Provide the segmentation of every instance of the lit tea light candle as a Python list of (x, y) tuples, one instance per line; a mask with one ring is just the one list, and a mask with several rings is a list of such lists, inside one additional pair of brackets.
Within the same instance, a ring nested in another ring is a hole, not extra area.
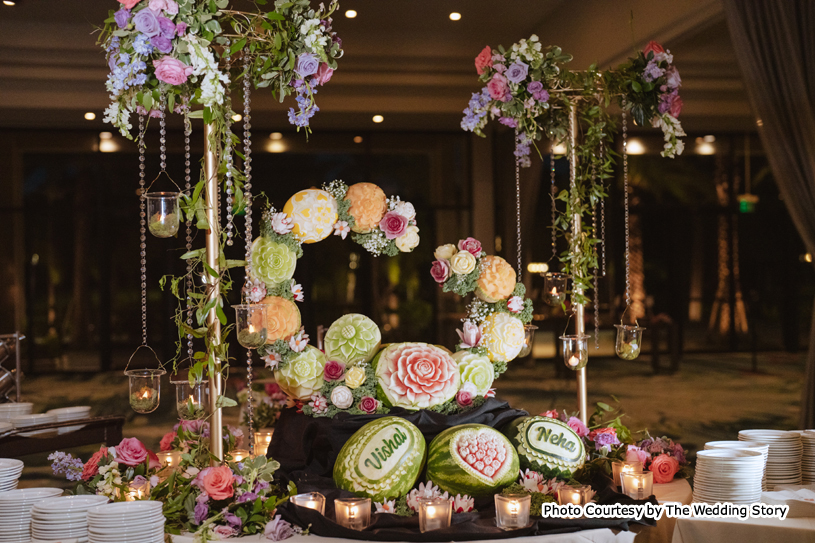
[(646, 472), (642, 473), (624, 473), (621, 475), (623, 483), (623, 490), (625, 494), (634, 499), (643, 500), (647, 498), (652, 494), (653, 480), (653, 472)]
[(264, 456), (267, 454), (274, 432), (273, 428), (268, 430), (260, 430), (254, 433), (254, 450), (256, 455)]
[(497, 493), (494, 498), (496, 511), (496, 526), (503, 530), (511, 530), (523, 528), (529, 523), (531, 496), (527, 495), (514, 495), (504, 496)]
[(349, 498), (347, 499), (335, 499), (335, 512), (336, 522), (344, 527), (355, 530), (364, 530), (368, 525), (370, 520), (371, 504), (370, 498)]
[(322, 494), (314, 492), (296, 495), (291, 498), (293, 504), (318, 511), (320, 514), (324, 514), (325, 502), (325, 498)]
[(446, 528), (450, 526), (452, 510), (452, 504), (450, 500), (438, 497), (433, 498), (419, 498), (419, 514), (420, 532), (426, 532)]
[(131, 483), (129, 487), (130, 489), (125, 496), (125, 501), (133, 501), (145, 499), (149, 497), (150, 491), (150, 484), (147, 480), (144, 484), (135, 484)]
[(233, 462), (241, 462), (246, 459), (250, 457), (250, 451), (241, 449), (236, 449), (230, 453), (232, 457)]
[(617, 461), (612, 464), (613, 479), (616, 485), (623, 488), (622, 474), (642, 473), (643, 469), (642, 463), (638, 461), (627, 462), (629, 461)]
[(573, 367), (575, 367), (580, 364), (580, 360), (578, 356), (577, 355), (573, 355), (568, 359), (568, 364)]

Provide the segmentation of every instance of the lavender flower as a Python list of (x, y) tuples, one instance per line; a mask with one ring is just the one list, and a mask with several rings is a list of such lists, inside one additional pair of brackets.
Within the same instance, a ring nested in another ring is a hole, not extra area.
[(684, 450), (681, 444), (677, 443), (673, 443), (672, 454), (680, 464), (685, 464), (687, 460), (685, 456)]
[(514, 153), (517, 163), (522, 167), (528, 167), (532, 164), (529, 156), (531, 151), (530, 148), (532, 140), (526, 133), (519, 133), (516, 139), (516, 145)]
[(660, 77), (664, 74), (664, 70), (660, 68), (657, 63), (653, 59), (647, 64), (643, 73), (643, 78), (646, 82), (650, 82), (654, 81)]
[(166, 54), (171, 52), (173, 47), (172, 43), (169, 39), (162, 35), (157, 35), (150, 38), (151, 44), (162, 53)]
[(320, 110), (314, 101), (312, 95), (318, 93), (316, 89), (311, 87), (312, 83), (307, 80), (298, 79), (293, 82), (298, 95), (296, 98), (299, 110), (296, 114), (293, 108), (289, 108), (289, 122), (299, 128), (309, 126), (309, 120)]
[(315, 55), (308, 53), (302, 53), (297, 59), (294, 70), (300, 77), (305, 78), (314, 74), (318, 71), (319, 65), (319, 60)]
[(513, 128), (517, 127), (517, 121), (511, 117), (501, 116), (499, 120), (500, 123), (506, 126), (512, 127)]
[(508, 81), (513, 83), (518, 84), (526, 78), (528, 74), (528, 65), (520, 61), (516, 61), (516, 62), (509, 66), (504, 75)]
[(125, 29), (127, 26), (131, 17), (131, 13), (130, 10), (125, 9), (121, 9), (114, 13), (114, 19), (117, 25), (121, 29)]
[(150, 42), (150, 38), (143, 34), (139, 34), (136, 38), (133, 43), (133, 48), (136, 53), (145, 56), (150, 55), (155, 50), (153, 46)]
[(257, 499), (258, 495), (254, 492), (245, 492), (236, 498), (236, 503), (240, 503), (253, 502)]
[(176, 25), (169, 19), (165, 17), (158, 17), (158, 21), (161, 35), (162, 36), (168, 39), (172, 39), (175, 35), (176, 31)]
[(481, 126), (488, 112), (487, 107), (491, 100), (491, 98), (488, 90), (485, 86), (480, 93), (473, 93), (467, 108), (463, 112), (465, 115), (461, 122), (462, 129), (468, 131), (473, 131)]
[(81, 480), (84, 466), (83, 462), (79, 458), (75, 458), (70, 454), (58, 451), (48, 456), (48, 460), (52, 460), (52, 470), (55, 475), (64, 475), (68, 481), (77, 481)]
[(160, 34), (160, 25), (156, 15), (151, 9), (143, 9), (133, 16), (133, 22), (137, 31), (141, 32), (150, 37)]
[(228, 524), (237, 529), (241, 527), (243, 521), (239, 517), (232, 513), (226, 508), (221, 512), (223, 512), (224, 518)]
[(266, 524), (265, 533), (266, 538), (276, 542), (291, 538), (295, 533), (295, 531), (290, 523), (282, 519), (280, 515), (276, 515), (274, 519)]
[(205, 503), (197, 503), (194, 509), (194, 524), (199, 525), (206, 520), (209, 514), (209, 506)]
[(616, 445), (620, 444), (620, 442), (616, 435), (611, 433), (601, 433), (596, 435), (595, 440), (595, 445), (598, 450), (605, 446)]

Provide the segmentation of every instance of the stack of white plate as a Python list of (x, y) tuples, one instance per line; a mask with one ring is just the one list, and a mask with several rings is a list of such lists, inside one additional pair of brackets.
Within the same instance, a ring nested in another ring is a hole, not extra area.
[(762, 490), (766, 492), (766, 467), (769, 451), (769, 444), (746, 441), (713, 441), (705, 444), (705, 450), (720, 449), (751, 450), (761, 452), (764, 459), (764, 472), (762, 478)]
[(766, 470), (766, 482), (767, 490), (773, 491), (775, 486), (781, 484), (801, 484), (802, 480), (801, 464), (803, 449), (801, 437), (797, 431), (787, 431), (763, 429), (743, 430), (739, 432), (739, 441), (765, 443), (769, 445), (769, 452)]
[(0, 405), (0, 422), (11, 422), (11, 419), (16, 416), (30, 414), (33, 408), (33, 403), (4, 403)]
[(9, 431), (14, 429), (14, 425), (10, 422), (0, 422), (0, 435), (1, 435)]
[(757, 451), (726, 449), (712, 449), (698, 452), (694, 481), (693, 502), (711, 503), (726, 502), (737, 504), (751, 504), (759, 501), (762, 493), (762, 478), (764, 461), (762, 453)]
[[(17, 415), (10, 420), (15, 426), (15, 428), (20, 429), (32, 426), (57, 422), (57, 416), (53, 414), (44, 413), (42, 414), (35, 414)], [(44, 429), (35, 431), (22, 433), (19, 435), (27, 437), (51, 437), (58, 434), (56, 429)]]
[(17, 488), (18, 481), (23, 469), (24, 465), (22, 461), (15, 459), (0, 458), (0, 493), (8, 492)]
[(120, 502), (94, 507), (88, 510), (88, 533), (89, 543), (164, 543), (164, 526), (165, 520), (162, 510), (162, 503), (157, 501), (134, 501), (132, 502)]
[(60, 489), (46, 488), (26, 488), (0, 493), (0, 543), (28, 543), (31, 538), (31, 510), (33, 505), (43, 500), (60, 495), (64, 491)]
[(109, 501), (106, 496), (88, 495), (79, 495), (46, 499), (34, 505), (31, 511), (31, 534), (33, 539), (39, 541), (61, 541), (67, 539), (75, 539), (77, 543), (86, 543), (88, 539), (88, 524), (87, 513), (90, 508), (104, 504)]
[(806, 430), (800, 433), (803, 447), (801, 464), (802, 474), (802, 485), (815, 484), (815, 430)]
[[(76, 406), (74, 407), (69, 407), (53, 409), (47, 411), (47, 414), (51, 414), (57, 416), (57, 422), (62, 422), (83, 419), (90, 417), (91, 406)], [(57, 430), (59, 434), (68, 433), (82, 428), (85, 425), (78, 425), (76, 426), (61, 427)]]

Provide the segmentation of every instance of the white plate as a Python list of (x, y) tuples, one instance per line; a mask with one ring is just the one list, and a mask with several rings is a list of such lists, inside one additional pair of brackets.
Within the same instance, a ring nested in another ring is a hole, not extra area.
[(102, 505), (109, 502), (109, 498), (105, 496), (89, 495), (80, 495), (76, 496), (64, 496), (53, 498), (49, 498), (38, 503), (34, 508), (34, 512), (39, 512), (41, 511), (50, 513), (65, 512), (70, 512), (79, 509), (86, 511), (92, 507)]

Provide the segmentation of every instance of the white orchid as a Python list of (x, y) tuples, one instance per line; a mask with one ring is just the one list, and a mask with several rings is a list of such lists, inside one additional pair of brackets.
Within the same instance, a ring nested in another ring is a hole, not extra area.
[(374, 502), (374, 504), (376, 509), (376, 513), (380, 513), (395, 514), (395, 500), (384, 500), (384, 503)]
[(293, 227), (293, 219), (285, 213), (279, 212), (273, 214), (271, 218), (272, 227), (275, 232), (280, 235), (285, 235), (292, 231)]

